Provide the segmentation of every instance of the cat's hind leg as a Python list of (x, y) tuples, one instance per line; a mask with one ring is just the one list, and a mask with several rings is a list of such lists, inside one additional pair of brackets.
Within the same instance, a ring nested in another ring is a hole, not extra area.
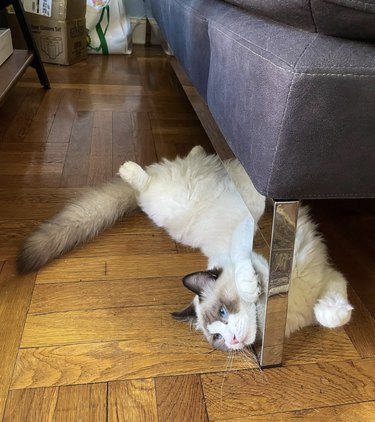
[(140, 192), (144, 190), (148, 184), (150, 177), (145, 170), (142, 169), (142, 167), (135, 163), (130, 161), (126, 162), (120, 167), (119, 172), (120, 177), (125, 181), (135, 190)]
[(329, 279), (324, 288), (317, 302), (314, 307), (314, 311), (316, 319), (322, 326), (330, 328), (335, 328), (343, 325), (349, 322), (353, 308), (349, 301), (348, 303), (346, 281), (342, 274), (333, 269), (330, 269), (327, 275)]

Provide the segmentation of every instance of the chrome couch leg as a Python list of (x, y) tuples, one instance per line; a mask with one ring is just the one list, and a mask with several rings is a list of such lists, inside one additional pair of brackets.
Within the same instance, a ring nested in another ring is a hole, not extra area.
[(260, 298), (260, 310), (259, 319), (260, 327), (255, 346), (255, 350), (261, 367), (279, 366), (282, 362), (283, 345), (288, 303), (288, 296), (289, 284), (292, 266), (295, 236), (299, 201), (272, 201), (273, 206), (267, 207), (266, 212), (258, 224), (261, 227), (263, 221), (272, 218), (272, 230), (265, 231), (268, 235), (269, 239), (265, 239), (269, 247), (269, 274), (265, 289)]

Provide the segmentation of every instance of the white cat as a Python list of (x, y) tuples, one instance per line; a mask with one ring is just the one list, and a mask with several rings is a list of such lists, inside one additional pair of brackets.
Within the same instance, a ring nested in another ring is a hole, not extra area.
[[(192, 304), (182, 311), (172, 314), (177, 319), (193, 322), (196, 328), (202, 332), (213, 347), (223, 350), (237, 350), (253, 343), (258, 331), (257, 315), (263, 311), (256, 306), (259, 294), (267, 276), (267, 265), (261, 257), (252, 253), (252, 236), (256, 223), (264, 211), (265, 198), (257, 192), (237, 160), (225, 161), (224, 166), (216, 155), (207, 155), (200, 146), (193, 148), (186, 158), (177, 158), (173, 161), (164, 160), (143, 169), (135, 163), (128, 162), (121, 166), (119, 173), (124, 182), (117, 181), (89, 191), (80, 199), (69, 205), (56, 216), (45, 223), (27, 239), (19, 255), (18, 263), (20, 271), (27, 271), (39, 268), (47, 262), (77, 245), (89, 240), (138, 205), (159, 226), (164, 228), (174, 240), (199, 249), (208, 257), (208, 270), (187, 275), (183, 280), (185, 286), (196, 294)], [(294, 261), (290, 288), (286, 335), (302, 327), (318, 323), (333, 328), (349, 322), (352, 308), (347, 301), (346, 282), (342, 275), (329, 265), (325, 247), (308, 216), (306, 208), (302, 207), (299, 213)], [(246, 206), (239, 194), (231, 178), (245, 188)]]

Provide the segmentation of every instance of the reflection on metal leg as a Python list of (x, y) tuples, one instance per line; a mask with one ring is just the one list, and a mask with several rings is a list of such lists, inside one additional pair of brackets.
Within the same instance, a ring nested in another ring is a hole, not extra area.
[(288, 291), (293, 259), (294, 244), (299, 201), (283, 202), (273, 201), (272, 233), (270, 232), (270, 241), (265, 239), (270, 247), (269, 262), (269, 274), (264, 293), (260, 296), (260, 303), (258, 308), (262, 310), (259, 316), (260, 330), (255, 347), (259, 362), (262, 367), (275, 366), (280, 365), (282, 361), (282, 357), (288, 302)]

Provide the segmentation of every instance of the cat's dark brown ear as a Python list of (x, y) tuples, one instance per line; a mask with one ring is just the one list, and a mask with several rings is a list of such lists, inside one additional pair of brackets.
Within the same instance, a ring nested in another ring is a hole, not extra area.
[(194, 306), (193, 301), (189, 306), (184, 309), (183, 310), (171, 313), (172, 317), (177, 320), (181, 321), (190, 322), (195, 322), (197, 318), (197, 317)]
[(221, 269), (216, 269), (207, 271), (203, 271), (192, 273), (187, 275), (183, 278), (183, 282), (184, 286), (196, 294), (200, 296), (204, 290), (208, 287), (212, 286), (215, 281), (220, 275), (222, 271)]

